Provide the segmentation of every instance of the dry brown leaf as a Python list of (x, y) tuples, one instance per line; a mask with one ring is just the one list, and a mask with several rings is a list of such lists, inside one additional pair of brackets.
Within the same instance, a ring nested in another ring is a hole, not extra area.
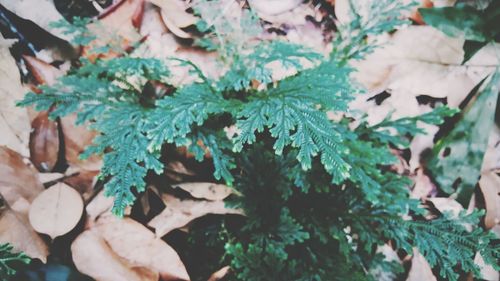
[(109, 34), (102, 34), (106, 31), (112, 31), (113, 36), (119, 35), (125, 40), (124, 45), (128, 45), (139, 40), (140, 36), (134, 26), (133, 20), (134, 16), (137, 17), (137, 9), (142, 10), (143, 0), (121, 0), (105, 11), (100, 17), (99, 25), (91, 24), (88, 28), (98, 35), (99, 45), (103, 45), (110, 39), (112, 40), (117, 38), (109, 38)]
[(41, 111), (31, 124), (32, 130), (30, 136), (30, 141), (29, 146), (30, 150), (31, 160), (38, 170), (45, 172), (52, 171), (58, 160), (59, 148), (59, 130), (56, 122), (49, 119), (47, 111)]
[(34, 57), (23, 55), (23, 58), (28, 69), (34, 77), (37, 83), (49, 85), (49, 86), (54, 85), (58, 78), (65, 74), (64, 72), (46, 62)]
[(2, 132), (2, 136), (0, 139), (0, 145), (5, 145), (25, 156), (29, 156), (29, 151), (28, 147), (29, 143), (30, 123), (26, 108), (16, 107), (16, 102), (22, 99), (27, 91), (22, 85), (19, 71), (15, 61), (9, 52), (9, 48), (14, 42), (14, 40), (6, 40), (0, 33), (0, 103), (2, 106), (0, 110), (0, 132)]
[(39, 258), (44, 264), (47, 260), (48, 252), (48, 248), (44, 241), (40, 238), (23, 215), (17, 213), (8, 206), (6, 202), (5, 203), (0, 195), (0, 243), (9, 243), (13, 245), (15, 251), (22, 251), (32, 258)]
[(415, 183), (410, 195), (411, 198), (419, 199), (423, 199), (427, 198), (432, 194), (438, 191), (435, 185), (431, 180), (423, 171), (423, 169), (418, 169), (415, 176), (414, 175), (413, 180)]
[(458, 217), (460, 212), (464, 210), (464, 209), (460, 203), (459, 203), (455, 200), (451, 198), (439, 197), (435, 197), (431, 198), (426, 199), (431, 202), (438, 211), (442, 213), (446, 212), (452, 215), (452, 217)]
[[(85, 201), (89, 200), (94, 193), (94, 187), (98, 177), (99, 171), (94, 171), (78, 170), (76, 175), (65, 178), (63, 182), (74, 188), (75, 190), (79, 192)], [(71, 174), (70, 172), (66, 174)]]
[(104, 191), (100, 191), (90, 202), (86, 207), (86, 212), (90, 223), (92, 223), (97, 220), (100, 216), (107, 213), (111, 213), (111, 210), (114, 202), (113, 197), (109, 197), (104, 195)]
[(71, 40), (71, 36), (62, 32), (64, 31), (59, 29), (51, 27), (50, 23), (57, 21), (63, 21), (65, 20), (61, 15), (56, 9), (52, 0), (17, 0), (15, 1), (2, 1), (2, 3), (6, 8), (20, 17), (31, 21), (35, 23), (42, 28), (48, 31), (54, 35), (62, 39), (69, 41)]
[(78, 167), (85, 170), (92, 171), (100, 170), (102, 164), (102, 160), (100, 156), (94, 154), (87, 159), (83, 160), (79, 158), (80, 154), (91, 144), (94, 138), (98, 133), (95, 131), (88, 129), (88, 124), (75, 126), (76, 114), (72, 114), (61, 118), (60, 122), (64, 136), (65, 154), (66, 159), (69, 165)]
[[(191, 37), (190, 35), (181, 30), (181, 34), (182, 36), (178, 35), (173, 29), (180, 30), (180, 28), (184, 28), (196, 24), (199, 18), (190, 13), (186, 12), (187, 8), (188, 8), (184, 1), (176, 0), (148, 0), (152, 3), (161, 8), (161, 15), (167, 27), (176, 35), (183, 38), (187, 38)], [(188, 37), (184, 37), (186, 33)]]
[(81, 272), (90, 276), (98, 281), (157, 281), (159, 277), (158, 273), (153, 272), (144, 268), (134, 267), (128, 263), (125, 259), (120, 258), (96, 232), (92, 230), (87, 230), (80, 234), (72, 243), (71, 248), (73, 261), (77, 269)]
[(496, 225), (500, 223), (500, 176), (493, 172), (482, 173), (479, 183), (480, 189), (483, 195), (484, 201), (485, 199), (486, 208), (485, 225), (487, 229), (493, 228)]
[(422, 256), (416, 248), (414, 248), (413, 251), (413, 255), (411, 268), (409, 272), (408, 277), (405, 281), (437, 281), (436, 277), (434, 275), (430, 266), (423, 256)]
[(492, 281), (496, 281), (500, 280), (500, 276), (499, 271), (495, 270), (492, 265), (486, 263), (483, 258), (479, 253), (477, 253), (474, 260), (474, 263), (480, 267), (481, 279), (482, 280)]
[(368, 88), (372, 90), (379, 87), (390, 90), (393, 96), (398, 95), (411, 96), (426, 95), (438, 98), (448, 97), (448, 104), (453, 107), (457, 107), (464, 98), (470, 91), (487, 73), (491, 72), (494, 68), (472, 67), (470, 63), (468, 68), (461, 65), (464, 53), (462, 49), (464, 40), (459, 38), (452, 38), (429, 26), (411, 26), (394, 33), (382, 47), (377, 49), (363, 61), (354, 64), (359, 72), (355, 75), (356, 79)]
[(219, 201), (224, 199), (234, 192), (230, 187), (222, 184), (218, 184), (207, 182), (193, 182), (191, 183), (180, 183), (173, 186), (183, 190), (189, 193), (194, 197), (200, 199), (204, 199), (212, 201)]
[(275, 15), (283, 13), (291, 10), (295, 8), (300, 5), (304, 1), (300, 0), (249, 0), (248, 2), (253, 10), (254, 10), (259, 14), (271, 15)]
[(163, 194), (162, 199), (166, 205), (165, 209), (148, 223), (148, 226), (155, 228), (156, 237), (161, 237), (173, 230), (184, 226), (195, 219), (210, 214), (243, 214), (241, 210), (228, 208), (225, 205), (223, 201), (205, 201), (185, 200), (181, 200), (169, 194)]
[(25, 199), (29, 204), (44, 190), (43, 186), (38, 177), (38, 171), (32, 167), (30, 167), (24, 163), (22, 156), (16, 152), (4, 146), (0, 146), (0, 192), (7, 202), (15, 211), (22, 211), (14, 207), (14, 203), (21, 198)]
[(211, 275), (207, 281), (217, 281), (222, 279), (227, 275), (231, 268), (229, 267), (231, 266), (225, 266), (217, 271)]
[(189, 276), (183, 264), (175, 250), (162, 240), (155, 237), (155, 234), (139, 223), (129, 218), (120, 219), (112, 215), (102, 216), (97, 222), (96, 229), (106, 242), (117, 255), (126, 260), (133, 266), (144, 267), (159, 273), (163, 280), (189, 280)]
[(29, 220), (32, 226), (37, 232), (49, 235), (52, 239), (65, 234), (72, 230), (77, 224), (80, 219), (83, 212), (83, 202), (79, 193), (69, 186), (63, 183), (57, 183), (43, 192), (32, 202), (29, 213)]

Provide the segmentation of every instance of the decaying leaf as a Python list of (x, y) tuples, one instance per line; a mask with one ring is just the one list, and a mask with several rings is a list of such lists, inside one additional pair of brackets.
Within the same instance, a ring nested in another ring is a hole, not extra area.
[(207, 281), (216, 281), (221, 280), (227, 275), (231, 268), (229, 267), (231, 266), (225, 266), (223, 267), (211, 275)]
[(254, 9), (258, 14), (274, 15), (282, 13), (293, 9), (299, 5), (304, 1), (301, 0), (248, 0), (249, 3), (252, 9)]
[(485, 226), (489, 229), (500, 223), (500, 176), (495, 173), (490, 171), (482, 174), (479, 183), (480, 188), (484, 198), (486, 206), (486, 215), (484, 220)]
[(102, 163), (101, 157), (95, 154), (84, 160), (80, 159), (79, 157), (86, 147), (90, 146), (97, 133), (98, 132), (90, 130), (87, 125), (75, 125), (76, 118), (76, 114), (72, 114), (61, 118), (60, 125), (61, 123), (62, 131), (64, 136), (65, 156), (69, 165), (76, 166), (85, 170), (92, 171), (100, 170)]
[(71, 251), (74, 264), (79, 271), (90, 276), (98, 281), (158, 281), (159, 274), (145, 268), (134, 266), (129, 263), (114, 252), (102, 237), (93, 230), (87, 230), (78, 236), (73, 242), (71, 246)]
[(3, 5), (12, 12), (21, 17), (27, 20), (29, 20), (35, 23), (42, 28), (48, 31), (59, 38), (64, 39), (69, 41), (72, 38), (60, 30), (51, 27), (50, 23), (52, 22), (64, 20), (60, 13), (55, 8), (53, 1), (49, 0), (17, 0), (15, 1), (2, 1), (2, 5)]
[[(94, 193), (94, 187), (98, 177), (99, 171), (77, 170), (73, 176), (68, 176), (62, 181), (75, 189), (75, 190), (79, 192), (84, 200), (85, 201), (89, 200)], [(74, 174), (66, 172), (68, 175)]]
[(457, 199), (463, 206), (467, 206), (479, 178), (484, 155), (487, 148), (489, 133), (493, 127), (494, 121), (495, 108), (498, 95), (498, 86), (500, 82), (500, 73), (495, 73), (478, 94), (475, 101), (465, 109), (462, 118), (448, 135), (437, 143), (433, 150), (433, 157), (429, 163), (436, 181), (442, 190), (448, 193), (456, 193)]
[[(137, 10), (142, 10), (143, 0), (121, 0), (107, 9), (100, 17), (99, 24), (91, 24), (88, 28), (98, 36), (99, 45), (104, 45), (109, 42), (118, 40), (117, 35), (123, 38), (126, 42), (121, 42), (124, 46), (128, 46), (129, 44), (140, 40), (140, 37), (133, 22), (133, 18), (137, 18)], [(105, 32), (113, 32), (110, 34)]]
[(96, 221), (100, 216), (107, 213), (109, 214), (110, 213), (113, 206), (113, 197), (109, 197), (104, 195), (104, 191), (100, 191), (92, 200), (86, 207), (86, 211), (88, 216), (89, 221), (92, 222)]
[(32, 167), (30, 167), (24, 163), (22, 156), (16, 152), (4, 146), (0, 146), (0, 192), (10, 206), (17, 211), (21, 211), (14, 207), (15, 202), (22, 198), (30, 204), (44, 189), (38, 177), (38, 171)]
[(233, 209), (225, 207), (224, 201), (205, 201), (185, 200), (181, 200), (169, 194), (163, 194), (162, 198), (166, 205), (166, 208), (158, 215), (151, 220), (148, 224), (148, 226), (155, 228), (156, 237), (161, 237), (173, 230), (184, 226), (195, 219), (210, 214), (242, 214), (242, 210)]
[(177, 253), (167, 244), (162, 240), (158, 238), (148, 229), (139, 223), (129, 218), (119, 219), (112, 215), (103, 216), (98, 220), (96, 228), (98, 232), (114, 252), (119, 256), (134, 266), (145, 267), (159, 273), (163, 280), (189, 280), (189, 276), (184, 266)]
[[(416, 100), (417, 96), (424, 95), (436, 98), (446, 98), (449, 106), (457, 108), (467, 95), (485, 76), (493, 71), (495, 67), (487, 67), (472, 61), (466, 66), (461, 65), (464, 54), (462, 47), (464, 40), (459, 38), (452, 38), (429, 26), (411, 26), (394, 33), (383, 43), (383, 47), (377, 49), (363, 61), (352, 63), (359, 71), (353, 76), (372, 92), (378, 93), (386, 89), (391, 95), (384, 101), (379, 109), (374, 109), (370, 114), (377, 113), (385, 116), (392, 111), (395, 118), (411, 115), (417, 115), (422, 113)], [(366, 96), (361, 95), (354, 104), (354, 108), (366, 111), (363, 107)], [(490, 60), (495, 56), (489, 55)], [(384, 113), (380, 114), (382, 109)]]
[(191, 38), (192, 36), (181, 29), (195, 24), (199, 19), (195, 16), (185, 11), (189, 8), (186, 5), (184, 1), (176, 0), (150, 0), (150, 2), (161, 8), (161, 16), (165, 24), (172, 33), (179, 37), (184, 38)]
[(0, 145), (5, 145), (25, 156), (29, 156), (28, 144), (29, 142), (30, 122), (26, 108), (20, 108), (15, 106), (16, 102), (24, 97), (26, 90), (21, 84), (21, 77), (14, 58), (10, 55), (9, 48), (15, 41), (13, 40), (6, 40), (0, 33), (0, 104), (2, 105), (0, 111), (0, 130), (2, 133), (0, 140)]
[(31, 224), (36, 231), (42, 233), (49, 235), (52, 239), (65, 234), (73, 229), (80, 219), (83, 212), (83, 202), (79, 193), (64, 183), (59, 183), (49, 188), (40, 194), (32, 203), (29, 214), (29, 219)]
[(436, 277), (435, 277), (429, 264), (416, 248), (414, 248), (413, 251), (413, 255), (411, 268), (409, 272), (408, 277), (405, 281), (437, 281)]
[(16, 251), (22, 251), (32, 258), (37, 258), (46, 263), (48, 254), (48, 248), (44, 241), (38, 236), (24, 216), (17, 213), (10, 208), (0, 195), (0, 243), (11, 243)]
[(32, 74), (38, 84), (53, 85), (57, 80), (60, 77), (64, 74), (64, 72), (46, 62), (34, 57), (24, 55), (23, 58), (28, 69)]
[(59, 132), (57, 122), (50, 120), (49, 121), (48, 112), (44, 111), (39, 113), (35, 119), (31, 122), (32, 131), (30, 135), (30, 142), (29, 144), (31, 159), (33, 163), (40, 171), (45, 172), (52, 171), (57, 162), (60, 147), (59, 146)]
[(225, 185), (206, 182), (195, 182), (191, 183), (183, 183), (174, 185), (174, 186), (183, 190), (190, 193), (194, 198), (204, 199), (212, 201), (217, 201), (222, 200), (229, 196), (233, 191), (231, 188)]

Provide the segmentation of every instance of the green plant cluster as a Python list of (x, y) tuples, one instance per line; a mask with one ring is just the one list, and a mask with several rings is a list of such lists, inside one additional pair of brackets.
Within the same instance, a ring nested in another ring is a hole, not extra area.
[[(348, 64), (352, 60), (361, 58), (377, 46), (365, 40), (367, 36), (392, 31), (404, 23), (399, 14), (410, 6), (391, 0), (375, 1), (351, 1), (352, 5), (364, 5), (359, 10), (368, 11), (364, 16), (353, 13), (350, 25), (340, 27), (332, 52), (327, 57), (304, 47), (278, 40), (264, 41), (258, 39), (259, 21), (251, 11), (245, 11), (238, 24), (216, 16), (217, 1), (203, 1), (194, 9), (203, 19), (197, 27), (207, 35), (197, 44), (217, 51), (229, 69), (218, 79), (209, 78), (192, 62), (174, 58), (170, 60), (191, 69), (196, 82), (176, 87), (174, 91), (147, 92), (152, 84), (169, 88), (170, 72), (164, 61), (125, 55), (113, 59), (81, 60), (82, 66), (73, 69), (55, 85), (42, 87), (42, 94), (29, 93), (19, 105), (35, 105), (38, 110), (49, 110), (53, 119), (77, 111), (79, 123), (89, 122), (91, 127), (101, 133), (83, 155), (104, 154), (104, 164), (100, 176), (106, 182), (105, 193), (114, 197), (113, 213), (122, 217), (124, 208), (133, 203), (137, 193), (145, 190), (147, 172), (163, 173), (164, 162), (159, 161), (165, 146), (185, 147), (200, 161), (213, 161), (214, 178), (233, 186), (242, 196), (231, 199), (228, 204), (242, 208), (246, 214), (245, 225), (241, 230), (227, 233), (224, 260), (229, 260), (235, 280), (374, 280), (377, 271), (401, 271), (400, 265), (387, 261), (377, 248), (390, 241), (399, 249), (411, 254), (416, 247), (445, 279), (457, 280), (460, 270), (479, 275), (479, 268), (473, 261), (476, 253), (480, 253), (487, 263), (497, 266), (500, 248), (492, 245), (495, 237), (479, 228), (469, 231), (463, 223), (475, 223), (483, 213), (462, 214), (455, 218), (445, 215), (427, 222), (418, 201), (408, 198), (409, 180), (393, 171), (390, 166), (397, 162), (389, 147), (407, 148), (409, 138), (422, 132), (417, 123), (441, 124), (444, 118), (457, 112), (442, 106), (420, 117), (393, 120), (389, 118), (372, 127), (363, 119), (355, 129), (347, 116), (334, 121), (327, 116), (332, 112), (341, 114), (348, 111), (348, 103), (363, 90), (350, 78), (353, 70)], [(273, 81), (269, 63), (276, 63), (295, 73), (277, 82)], [(237, 135), (229, 139), (223, 130), (231, 125), (237, 128)], [(244, 34), (239, 31), (247, 29), (251, 32)]]
[(16, 273), (15, 266), (16, 263), (21, 263), (28, 264), (31, 260), (28, 256), (23, 253), (17, 253), (13, 251), (13, 246), (8, 243), (0, 244), (0, 280), (6, 280), (10, 277)]

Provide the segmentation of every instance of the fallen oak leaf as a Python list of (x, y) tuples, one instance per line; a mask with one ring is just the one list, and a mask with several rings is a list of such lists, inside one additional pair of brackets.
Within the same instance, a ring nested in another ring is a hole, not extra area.
[(1, 195), (0, 196), (0, 243), (9, 243), (13, 245), (15, 251), (21, 251), (30, 257), (39, 259), (46, 264), (48, 253), (49, 255), (48, 248), (44, 241), (40, 238), (23, 215), (19, 214), (10, 208)]
[(163, 211), (152, 219), (148, 224), (148, 226), (155, 228), (156, 237), (161, 237), (173, 230), (184, 226), (195, 219), (210, 214), (234, 214), (243, 215), (242, 211), (238, 209), (233, 209), (226, 207), (223, 201), (182, 200), (168, 194), (163, 194), (162, 197), (166, 207)]
[(41, 111), (31, 123), (32, 131), (30, 135), (30, 140), (29, 145), (31, 158), (30, 159), (39, 171), (46, 172), (52, 171), (58, 160), (60, 146), (59, 137), (59, 132), (57, 122), (49, 120), (49, 113), (46, 111)]
[(14, 40), (6, 40), (0, 34), (0, 103), (2, 106), (0, 110), (0, 130), (2, 133), (2, 138), (0, 138), (0, 145), (6, 145), (25, 156), (29, 156), (29, 143), (30, 123), (28, 113), (26, 108), (20, 108), (15, 106), (16, 102), (24, 97), (25, 89), (22, 85), (19, 70), (14, 59), (11, 55), (9, 51), (10, 46), (14, 43)]
[(212, 274), (207, 281), (216, 281), (221, 280), (228, 274), (231, 269), (230, 266), (225, 266), (220, 269)]
[(437, 281), (437, 278), (433, 275), (432, 269), (427, 261), (420, 253), (415, 247), (413, 250), (413, 256), (410, 270), (406, 281), (423, 281), (421, 280), (430, 281)]
[(200, 199), (204, 199), (212, 201), (219, 201), (224, 199), (233, 193), (233, 189), (227, 186), (222, 184), (218, 184), (207, 182), (194, 182), (190, 183), (185, 183), (175, 184), (174, 187), (179, 188), (189, 193), (194, 197)]
[(153, 272), (144, 268), (134, 267), (125, 260), (117, 255), (97, 232), (93, 230), (86, 230), (75, 239), (71, 245), (71, 251), (74, 264), (79, 271), (90, 276), (98, 281), (157, 281), (159, 276), (158, 273)]
[[(21, 198), (25, 199), (30, 203), (45, 189), (39, 179), (39, 175), (37, 170), (25, 164), (21, 155), (5, 146), (0, 146), (0, 192), (9, 205), (13, 206), (14, 203)], [(18, 211), (20, 210), (16, 209), (14, 210)]]
[(129, 218), (120, 219), (112, 215), (104, 215), (99, 218), (96, 224), (95, 229), (116, 254), (134, 266), (144, 267), (159, 273), (162, 280), (190, 280), (189, 276), (183, 264), (175, 250), (162, 240), (156, 237), (155, 234), (139, 223)]
[(65, 234), (72, 230), (77, 224), (81, 217), (83, 212), (83, 202), (79, 193), (64, 183), (58, 183), (43, 192), (32, 202), (29, 213), (29, 220), (34, 229), (38, 232), (49, 235), (52, 239)]
[(486, 229), (492, 229), (495, 225), (500, 224), (500, 176), (495, 173), (490, 171), (482, 174), (479, 182), (479, 186), (484, 198), (486, 206), (486, 213), (484, 221)]
[(65, 158), (69, 165), (74, 166), (89, 171), (99, 171), (102, 165), (102, 158), (98, 155), (94, 154), (84, 160), (80, 159), (80, 155), (85, 149), (87, 147), (92, 144), (93, 140), (98, 133), (88, 128), (88, 124), (76, 125), (76, 114), (72, 114), (61, 118), (60, 123), (64, 138)]

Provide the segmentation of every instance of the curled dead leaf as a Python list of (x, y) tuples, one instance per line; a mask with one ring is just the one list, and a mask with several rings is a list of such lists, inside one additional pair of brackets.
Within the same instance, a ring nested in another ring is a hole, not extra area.
[(38, 170), (46, 172), (51, 171), (57, 163), (59, 150), (59, 132), (57, 123), (48, 118), (48, 112), (44, 111), (39, 113), (35, 119), (31, 122), (32, 129), (29, 146), (30, 150), (31, 160)]
[(6, 40), (0, 34), (0, 103), (2, 106), (0, 110), (0, 130), (2, 133), (0, 140), (0, 145), (6, 145), (25, 156), (29, 156), (29, 151), (28, 147), (29, 143), (30, 123), (26, 108), (15, 107), (17, 101), (22, 99), (27, 91), (22, 85), (19, 71), (15, 61), (9, 52), (9, 48), (14, 42), (14, 40)]
[(48, 248), (44, 241), (40, 238), (23, 215), (19, 214), (10, 208), (0, 195), (0, 243), (9, 243), (13, 245), (15, 251), (22, 251), (30, 257), (40, 259), (44, 264), (47, 260), (48, 252)]
[(100, 170), (102, 164), (102, 160), (100, 156), (94, 154), (87, 159), (83, 160), (79, 158), (80, 154), (91, 144), (94, 138), (98, 133), (88, 128), (88, 124), (80, 125), (75, 125), (76, 119), (76, 113), (62, 118), (60, 122), (64, 138), (65, 154), (66, 159), (69, 165), (76, 166), (85, 170), (92, 171)]
[(77, 224), (80, 219), (83, 212), (83, 202), (79, 193), (64, 183), (58, 183), (41, 193), (32, 203), (29, 213), (29, 220), (34, 229), (38, 232), (49, 235), (52, 239), (65, 234), (72, 230)]
[(174, 186), (183, 190), (191, 194), (194, 198), (204, 199), (212, 201), (217, 201), (222, 200), (229, 196), (234, 191), (229, 187), (225, 185), (212, 183), (208, 182), (193, 182), (191, 183), (183, 183), (174, 185)]
[(112, 215), (106, 215), (99, 218), (95, 229), (101, 236), (115, 253), (133, 266), (144, 267), (159, 273), (163, 280), (188, 280), (190, 279), (185, 267), (175, 250), (162, 240), (158, 238), (148, 229), (139, 223), (129, 218), (119, 219)]
[(39, 59), (31, 56), (23, 55), (24, 60), (27, 68), (31, 73), (35, 79), (38, 84), (45, 84), (50, 86), (55, 84), (58, 78), (62, 76), (64, 72), (46, 62)]
[(87, 230), (80, 234), (73, 242), (71, 246), (71, 251), (74, 264), (79, 271), (90, 276), (98, 281), (157, 281), (159, 276), (158, 273), (153, 272), (145, 268), (139, 267), (135, 267), (116, 254), (99, 234), (92, 230)]
[(423, 281), (421, 280), (430, 281), (437, 281), (436, 277), (435, 277), (429, 264), (416, 248), (414, 248), (413, 251), (413, 255), (411, 268), (409, 272), (408, 277), (405, 281)]
[(148, 226), (155, 228), (156, 237), (161, 237), (173, 230), (184, 226), (195, 219), (210, 214), (237, 214), (241, 215), (243, 214), (242, 210), (227, 208), (223, 201), (205, 201), (185, 200), (181, 200), (169, 194), (163, 194), (162, 198), (166, 206), (166, 208), (149, 222)]
[(260, 14), (271, 15), (275, 15), (283, 13), (293, 9), (298, 6), (304, 1), (301, 0), (249, 0), (248, 2), (253, 10)]
[[(0, 193), (11, 207), (18, 200), (22, 198), (30, 203), (44, 190), (43, 186), (38, 177), (38, 171), (32, 167), (25, 164), (21, 155), (14, 151), (4, 146), (0, 146)], [(16, 209), (14, 210), (18, 211), (20, 210)]]
[(486, 208), (485, 225), (487, 229), (493, 228), (496, 225), (500, 223), (500, 176), (493, 172), (488, 172), (483, 174), (482, 173), (479, 183), (480, 189), (483, 195), (484, 201), (485, 199)]
[(215, 281), (222, 280), (229, 272), (231, 268), (229, 267), (231, 266), (225, 266), (217, 271), (211, 275), (207, 281)]

